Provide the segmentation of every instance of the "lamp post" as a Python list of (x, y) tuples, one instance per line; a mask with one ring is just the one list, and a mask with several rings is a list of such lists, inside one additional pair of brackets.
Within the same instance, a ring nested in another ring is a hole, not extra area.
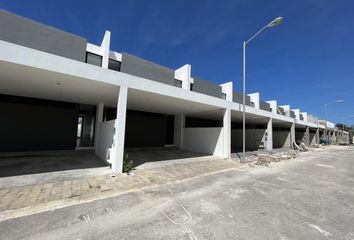
[(245, 160), (245, 124), (245, 108), (246, 88), (246, 48), (247, 44), (251, 41), (258, 35), (263, 31), (268, 28), (270, 28), (278, 25), (284, 21), (283, 17), (278, 17), (266, 25), (255, 34), (248, 40), (243, 42), (243, 160)]
[[(328, 112), (328, 105), (334, 104), (337, 103), (344, 102), (342, 101), (344, 100), (341, 99), (337, 100), (333, 102), (327, 103), (323, 106), (325, 106), (325, 123), (326, 123), (325, 127), (327, 128), (327, 124)], [(327, 137), (327, 141), (331, 140), (330, 139), (330, 137)]]
[(341, 99), (339, 100), (337, 100), (333, 102), (327, 103), (323, 106), (325, 106), (325, 114), (326, 126), (327, 128), (327, 119), (328, 115), (327, 117), (328, 113), (328, 105), (335, 104), (336, 103), (340, 103), (344, 101)]

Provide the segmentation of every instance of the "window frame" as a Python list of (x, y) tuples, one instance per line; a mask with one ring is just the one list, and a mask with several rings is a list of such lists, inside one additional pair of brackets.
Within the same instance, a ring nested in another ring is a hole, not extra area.
[[(174, 79), (174, 86), (180, 88), (182, 88), (183, 81), (176, 79)], [(175, 84), (178, 82), (178, 85)]]
[[(95, 66), (102, 67), (103, 61), (103, 57), (100, 55), (87, 51), (86, 50), (85, 63)], [(87, 62), (88, 58), (88, 55), (92, 55), (100, 57), (101, 63), (102, 64), (98, 65)]]
[[(115, 71), (116, 71), (120, 72), (121, 70), (121, 62), (117, 60), (110, 58), (108, 60), (108, 69)], [(119, 70), (115, 69), (109, 68), (110, 64), (110, 62), (114, 62), (119, 63)]]

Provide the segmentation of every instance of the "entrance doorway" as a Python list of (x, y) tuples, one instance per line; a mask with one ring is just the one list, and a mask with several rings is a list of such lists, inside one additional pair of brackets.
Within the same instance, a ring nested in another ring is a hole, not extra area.
[(86, 105), (80, 104), (79, 109), (77, 128), (77, 141), (76, 148), (82, 148), (93, 147), (94, 145), (95, 120), (96, 112), (96, 107), (91, 105)]

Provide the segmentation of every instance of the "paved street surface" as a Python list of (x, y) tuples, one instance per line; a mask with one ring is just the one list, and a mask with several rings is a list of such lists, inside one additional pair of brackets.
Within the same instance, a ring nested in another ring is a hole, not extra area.
[(296, 159), (271, 164), (270, 168), (261, 166), (254, 168), (245, 167), (164, 185), (157, 186), (115, 197), (72, 206), (51, 211), (0, 222), (0, 239), (194, 239), (318, 239), (340, 239), (349, 240), (354, 239), (354, 146), (334, 146), (322, 151), (306, 153)]

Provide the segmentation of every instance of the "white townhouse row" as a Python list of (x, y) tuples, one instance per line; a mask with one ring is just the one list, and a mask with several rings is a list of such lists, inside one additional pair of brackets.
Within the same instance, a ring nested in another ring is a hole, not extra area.
[[(177, 69), (171, 69), (126, 53), (113, 51), (110, 47), (111, 33), (107, 30), (100, 45), (90, 44), (82, 37), (0, 10), (0, 123), (1, 129), (0, 152), (15, 152), (93, 149), (96, 155), (111, 166), (112, 172), (121, 173), (125, 149), (163, 148), (173, 146), (178, 149), (228, 158), (242, 149), (242, 94), (235, 91), (232, 82), (217, 85), (193, 75), (191, 65), (187, 64)], [(308, 145), (320, 143), (320, 139), (337, 143), (348, 140), (348, 133), (335, 128), (333, 123), (319, 120), (313, 116), (287, 105), (279, 105), (277, 101), (263, 101), (259, 93), (254, 93), (246, 95), (246, 151), (262, 149), (272, 151), (277, 148), (293, 148), (295, 142), (302, 141)]]

